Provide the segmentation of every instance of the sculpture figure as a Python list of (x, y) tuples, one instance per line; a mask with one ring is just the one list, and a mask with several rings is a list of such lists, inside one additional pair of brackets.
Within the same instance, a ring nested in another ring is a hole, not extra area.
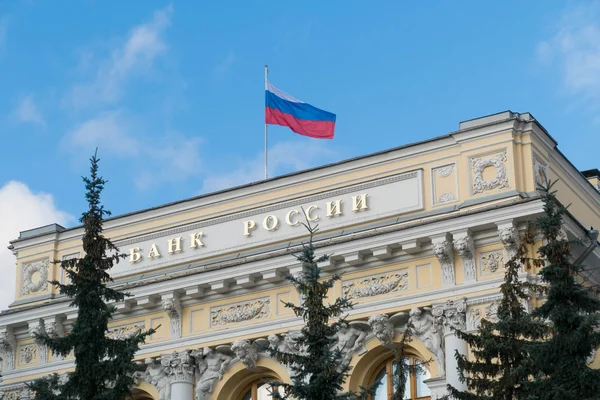
[(229, 366), (233, 358), (226, 354), (216, 351), (213, 348), (205, 347), (201, 350), (195, 350), (192, 354), (195, 358), (197, 367), (196, 372), (196, 400), (208, 400), (216, 383), (222, 378), (225, 371)]
[(433, 316), (428, 308), (425, 308), (426, 313), (420, 308), (413, 308), (410, 312), (410, 318), (413, 328), (413, 335), (421, 341), (429, 351), (433, 354), (434, 358), (438, 365), (440, 376), (445, 376), (445, 358), (443, 338), (443, 332), (437, 324)]

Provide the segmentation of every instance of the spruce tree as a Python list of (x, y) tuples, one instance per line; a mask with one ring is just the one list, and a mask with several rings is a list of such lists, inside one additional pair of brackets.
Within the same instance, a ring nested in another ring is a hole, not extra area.
[(125, 339), (112, 339), (107, 337), (108, 325), (116, 308), (108, 303), (123, 301), (127, 295), (107, 286), (112, 281), (109, 272), (113, 265), (125, 257), (111, 241), (103, 236), (103, 219), (111, 213), (101, 205), (100, 196), (106, 182), (98, 173), (98, 160), (96, 153), (91, 159), (90, 177), (83, 177), (86, 190), (85, 196), (89, 207), (79, 220), (83, 225), (83, 257), (61, 261), (60, 265), (66, 272), (70, 283), (62, 284), (57, 281), (50, 282), (58, 287), (61, 293), (72, 299), (69, 306), (77, 308), (77, 318), (68, 334), (63, 337), (38, 336), (53, 353), (65, 357), (73, 352), (75, 360), (75, 370), (68, 373), (66, 379), (55, 374), (49, 377), (38, 379), (29, 386), (35, 393), (36, 399), (45, 400), (67, 399), (88, 400), (123, 400), (131, 394), (130, 390), (134, 383), (133, 375), (135, 366), (132, 360), (139, 347), (154, 330), (139, 332)]
[(401, 340), (397, 347), (393, 351), (395, 356), (393, 382), (394, 387), (393, 394), (390, 400), (403, 400), (405, 399), (404, 395), (408, 386), (410, 375), (424, 372), (431, 360), (421, 361), (415, 361), (415, 363), (407, 362), (407, 345), (413, 340), (413, 325), (411, 320), (409, 319), (407, 323)]
[(352, 304), (347, 298), (336, 298), (332, 304), (326, 304), (329, 291), (341, 277), (334, 275), (326, 279), (322, 278), (319, 264), (329, 259), (328, 255), (316, 256), (313, 237), (318, 227), (313, 227), (307, 222), (306, 226), (310, 235), (308, 244), (303, 244), (301, 252), (294, 257), (302, 264), (303, 270), (298, 276), (288, 275), (287, 279), (296, 287), (301, 299), (301, 305), (288, 302), (284, 305), (293, 310), (296, 316), (301, 317), (305, 323), (298, 335), (293, 337), (293, 346), (297, 351), (283, 351), (277, 348), (269, 347), (270, 354), (280, 362), (290, 368), (292, 383), (271, 382), (273, 399), (316, 400), (351, 400), (366, 399), (367, 391), (363, 388), (360, 395), (353, 393), (340, 393), (351, 368), (344, 361), (344, 355), (341, 349), (335, 347), (335, 335), (348, 325), (343, 315), (344, 311), (352, 308)]
[(556, 182), (552, 182), (539, 189), (544, 205), (544, 215), (538, 219), (539, 228), (543, 236), (544, 244), (537, 250), (545, 262), (539, 273), (548, 288), (546, 301), (532, 313), (537, 317), (550, 323), (550, 336), (548, 340), (537, 347), (533, 355), (534, 361), (541, 367), (541, 372), (531, 384), (533, 398), (543, 400), (576, 400), (598, 399), (600, 395), (600, 370), (593, 369), (588, 366), (588, 359), (600, 344), (599, 319), (600, 301), (590, 296), (588, 291), (578, 279), (583, 266), (574, 264), (571, 259), (571, 245), (582, 245), (581, 241), (570, 241), (560, 233), (566, 208), (556, 199), (556, 193), (552, 188)]
[(538, 342), (546, 336), (548, 328), (545, 324), (537, 320), (524, 308), (523, 303), (528, 301), (528, 294), (540, 289), (536, 286), (519, 280), (519, 269), (529, 268), (533, 265), (539, 265), (540, 260), (529, 258), (529, 252), (534, 242), (534, 229), (530, 225), (521, 239), (516, 254), (505, 264), (505, 277), (500, 289), (502, 296), (497, 309), (497, 322), (492, 322), (483, 318), (476, 333), (468, 333), (457, 330), (456, 335), (467, 342), (473, 355), (472, 359), (456, 352), (455, 356), (458, 362), (460, 380), (467, 383), (468, 391), (461, 391), (448, 384), (448, 389), (452, 397), (461, 400), (487, 400), (497, 399), (508, 400), (528, 398), (529, 390), (527, 386), (522, 384), (537, 375), (538, 367), (531, 354)]

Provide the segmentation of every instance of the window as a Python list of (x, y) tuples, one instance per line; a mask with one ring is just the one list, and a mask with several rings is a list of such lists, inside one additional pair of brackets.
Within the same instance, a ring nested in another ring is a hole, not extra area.
[(264, 383), (263, 381), (259, 381), (253, 383), (247, 390), (242, 393), (244, 393), (240, 400), (271, 400), (272, 396), (270, 395), (271, 387), (268, 383)]
[[(394, 385), (393, 379), (395, 370), (395, 364), (394, 359), (390, 359), (377, 371), (371, 383), (377, 385), (375, 393), (370, 400), (387, 400), (393, 395)], [(430, 378), (430, 373), (425, 369), (412, 374), (407, 381), (407, 385), (405, 389), (404, 399), (415, 400), (417, 399), (422, 400), (430, 399), (430, 393), (429, 388), (425, 385), (424, 381)], [(405, 363), (409, 363), (414, 364), (420, 360), (411, 357), (404, 360)]]

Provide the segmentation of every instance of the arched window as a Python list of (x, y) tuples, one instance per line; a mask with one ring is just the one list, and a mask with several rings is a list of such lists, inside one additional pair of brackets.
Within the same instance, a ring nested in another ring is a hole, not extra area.
[[(392, 396), (394, 388), (394, 374), (396, 366), (394, 359), (388, 359), (377, 371), (369, 384), (376, 385), (375, 393), (370, 400), (387, 400)], [(425, 385), (424, 381), (430, 378), (429, 372), (424, 367), (423, 370), (411, 373), (405, 389), (404, 399), (415, 400), (426, 400), (430, 399), (430, 389)], [(412, 357), (404, 359), (404, 363), (410, 363), (413, 365), (421, 360)]]
[(272, 389), (271, 390), (271, 385), (262, 380), (260, 381), (256, 381), (249, 386), (244, 392), (240, 400), (271, 400), (272, 398), (270, 393)]

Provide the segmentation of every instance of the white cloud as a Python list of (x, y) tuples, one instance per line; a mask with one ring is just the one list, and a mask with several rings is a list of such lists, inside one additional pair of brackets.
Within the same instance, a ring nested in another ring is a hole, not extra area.
[[(325, 142), (316, 140), (308, 141), (290, 141), (277, 143), (268, 150), (268, 162), (269, 176), (275, 176), (279, 174), (293, 172), (309, 168), (339, 159), (339, 153), (327, 147)], [(203, 181), (202, 192), (211, 192), (257, 181), (264, 179), (264, 154), (260, 153), (250, 160), (241, 161), (234, 170), (220, 174), (214, 174)]]
[(106, 112), (102, 112), (80, 124), (65, 135), (61, 141), (61, 145), (64, 149), (77, 155), (77, 157), (92, 154), (95, 148), (99, 148), (100, 154), (118, 158), (128, 163), (137, 171), (135, 185), (140, 189), (151, 189), (165, 182), (180, 181), (200, 173), (201, 158), (200, 153), (201, 137), (188, 138), (183, 135), (172, 132), (162, 133), (158, 137), (151, 127), (149, 128), (121, 109)]
[(600, 1), (592, 1), (566, 10), (562, 16), (551, 38), (540, 43), (537, 48), (537, 55), (540, 60), (549, 65), (557, 65), (560, 69), (564, 89), (571, 94), (584, 96), (588, 100), (600, 101)]
[(77, 126), (62, 139), (61, 143), (62, 147), (80, 153), (91, 154), (97, 146), (101, 148), (103, 153), (114, 154), (125, 156), (136, 156), (139, 154), (138, 141), (130, 136), (131, 124), (133, 123), (126, 117), (124, 112), (120, 110), (115, 110), (100, 113), (94, 117), (85, 121)]
[(150, 22), (136, 26), (130, 32), (126, 40), (112, 50), (110, 57), (106, 61), (101, 61), (92, 81), (75, 85), (70, 91), (64, 100), (65, 105), (78, 108), (101, 104), (108, 104), (113, 103), (121, 99), (124, 93), (123, 89), (130, 79), (152, 68), (157, 57), (166, 51), (167, 47), (162, 36), (165, 30), (170, 24), (173, 9), (171, 5), (163, 9), (155, 11), (153, 18)]
[(217, 66), (215, 69), (215, 78), (218, 80), (223, 78), (226, 74), (235, 61), (236, 57), (234, 52), (232, 50)]
[(33, 99), (33, 95), (29, 95), (22, 98), (16, 108), (14, 112), (15, 117), (22, 123), (27, 123), (35, 125), (42, 128), (46, 128), (46, 122), (37, 107)]
[(16, 260), (11, 251), (7, 249), (10, 240), (16, 239), (21, 231), (55, 223), (65, 225), (73, 220), (72, 216), (56, 208), (52, 195), (44, 193), (34, 193), (23, 183), (15, 181), (10, 181), (0, 188), (0, 236), (0, 269), (2, 276), (0, 283), (0, 309), (6, 309), (8, 305), (14, 301), (14, 296), (16, 277)]

